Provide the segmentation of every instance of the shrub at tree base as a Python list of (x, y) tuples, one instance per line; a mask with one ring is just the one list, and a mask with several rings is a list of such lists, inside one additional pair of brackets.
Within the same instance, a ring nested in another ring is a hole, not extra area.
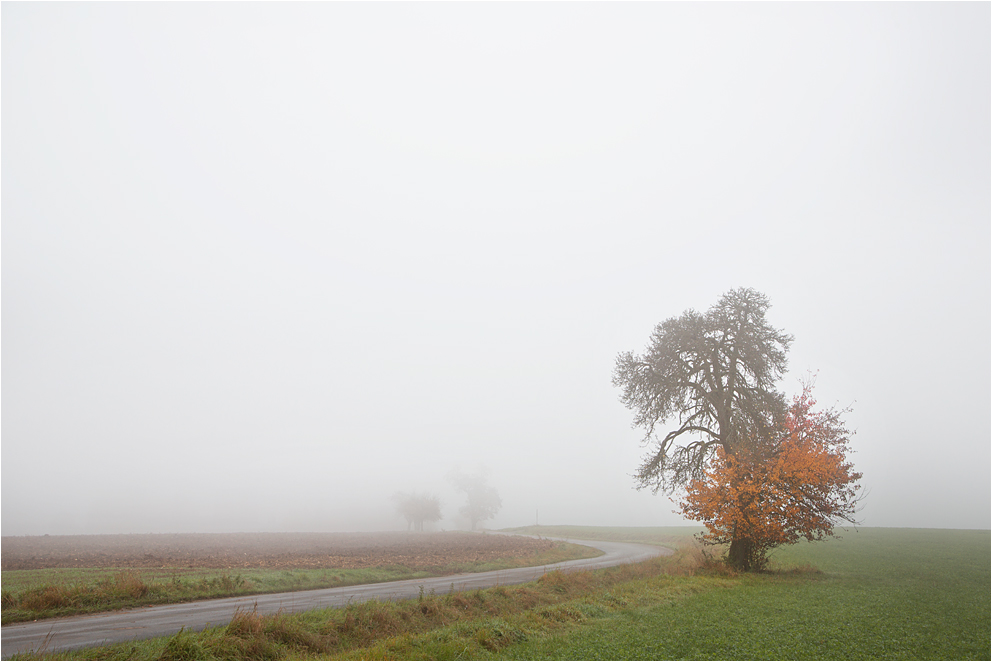
[(742, 559), (730, 559), (740, 569), (760, 569), (765, 565), (767, 552), (776, 546), (795, 543), (802, 538), (813, 541), (832, 535), (834, 523), (839, 520), (854, 523), (857, 502), (858, 480), (862, 477), (847, 460), (849, 432), (842, 425), (839, 413), (832, 411), (813, 412), (812, 386), (807, 383), (801, 395), (796, 397), (786, 417), (780, 439), (772, 443), (756, 444), (745, 451), (730, 456), (719, 447), (708, 461), (704, 478), (694, 481), (687, 487), (685, 500), (680, 503), (682, 513), (690, 519), (703, 521), (709, 532), (701, 537), (705, 543), (728, 544), (737, 538)]

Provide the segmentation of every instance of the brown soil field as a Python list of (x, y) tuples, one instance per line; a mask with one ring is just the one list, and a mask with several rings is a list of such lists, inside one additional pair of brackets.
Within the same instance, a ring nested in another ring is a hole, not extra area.
[(365, 568), (397, 565), (413, 568), (445, 567), (449, 565), (529, 556), (554, 548), (556, 542), (522, 537), (460, 532), (422, 533), (400, 532), (376, 533), (278, 533), (13, 536), (0, 538), (0, 566), (4, 570), (26, 570), (56, 568), (199, 568), (224, 569), (247, 568)]

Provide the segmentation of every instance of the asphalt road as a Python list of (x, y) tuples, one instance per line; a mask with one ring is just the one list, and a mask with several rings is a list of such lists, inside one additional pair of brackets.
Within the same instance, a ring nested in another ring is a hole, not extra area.
[(555, 568), (594, 569), (636, 562), (673, 553), (671, 549), (639, 544), (568, 539), (572, 542), (603, 550), (604, 555), (590, 559), (581, 559), (548, 566), (473, 573), (334, 588), (251, 596), (147, 607), (121, 611), (6, 625), (2, 627), (2, 648), (0, 658), (6, 659), (18, 652), (43, 649), (48, 652), (175, 634), (182, 628), (197, 630), (228, 623), (237, 610), (256, 610), (261, 614), (303, 611), (316, 608), (338, 607), (375, 598), (382, 600), (398, 600), (416, 598), (422, 590), (446, 595), (450, 590), (461, 591), (534, 581), (544, 573)]

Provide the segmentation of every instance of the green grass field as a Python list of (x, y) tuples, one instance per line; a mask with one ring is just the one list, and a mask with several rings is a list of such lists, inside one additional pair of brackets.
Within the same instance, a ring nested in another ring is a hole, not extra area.
[[(872, 529), (842, 532), (843, 538), (779, 549), (773, 556), (773, 573), (737, 577), (731, 586), (695, 594), (675, 605), (623, 611), (567, 634), (531, 640), (506, 648), (500, 656), (510, 659), (990, 659), (990, 531)], [(816, 568), (819, 572), (781, 572), (804, 567)]]
[[(990, 636), (990, 531), (870, 529), (842, 532), (842, 539), (781, 549), (774, 556), (770, 573), (738, 575), (704, 559), (695, 549), (685, 547), (675, 557), (593, 572), (554, 572), (531, 584), (423, 598), (401, 603), (372, 602), (302, 614), (271, 617), (242, 614), (229, 626), (142, 642), (74, 652), (70, 659), (727, 659), (990, 659)], [(686, 530), (570, 527), (567, 534), (574, 538), (668, 542), (685, 538)], [(553, 535), (550, 527), (539, 527), (540, 535)]]

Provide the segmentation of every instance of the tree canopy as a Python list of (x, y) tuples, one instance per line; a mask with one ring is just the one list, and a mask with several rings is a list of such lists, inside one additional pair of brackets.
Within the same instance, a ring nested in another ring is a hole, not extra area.
[[(731, 456), (755, 437), (768, 434), (773, 422), (785, 413), (784, 399), (773, 387), (787, 367), (786, 355), (793, 337), (769, 325), (764, 316), (770, 305), (767, 297), (749, 288), (729, 291), (704, 315), (691, 309), (656, 326), (645, 354), (622, 353), (617, 360), (612, 383), (622, 389), (621, 402), (635, 412), (634, 426), (645, 428), (645, 442), (654, 444), (654, 450), (644, 460), (636, 476), (639, 486), (669, 493), (702, 476), (706, 459), (717, 446)], [(660, 439), (654, 437), (658, 424), (673, 420), (677, 425)]]
[(466, 494), (467, 502), (459, 511), (471, 524), (471, 529), (475, 530), (478, 523), (493, 518), (503, 505), (496, 489), (488, 484), (488, 474), (483, 468), (477, 474), (464, 474), (456, 470), (449, 474), (449, 478), (456, 489)]
[(412, 527), (417, 531), (423, 531), (425, 522), (433, 522), (441, 519), (440, 500), (436, 495), (425, 493), (412, 493), (398, 492), (392, 498), (396, 505), (397, 512), (405, 518), (408, 524), (408, 528)]

